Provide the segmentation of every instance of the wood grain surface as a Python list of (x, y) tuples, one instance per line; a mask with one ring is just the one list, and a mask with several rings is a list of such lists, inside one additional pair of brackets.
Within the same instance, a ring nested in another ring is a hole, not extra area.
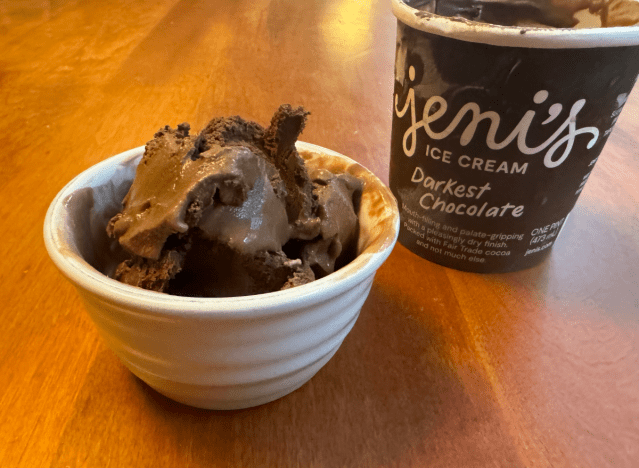
[(57, 192), (78, 173), (109, 156), (145, 143), (160, 126), (186, 121), (198, 130), (213, 116), (238, 114), (265, 124), (281, 102), (303, 105), (312, 112), (303, 140), (333, 149), (362, 162), (387, 182), (388, 174), (396, 22), (387, 0), (157, 0), (142, 1), (60, 0), (0, 1), (0, 259), (0, 467), (566, 467), (638, 467), (639, 458), (639, 96), (633, 92), (600, 159), (550, 258), (538, 267), (518, 273), (491, 275), (462, 273), (427, 262), (398, 245), (378, 274), (356, 325), (334, 358), (307, 384), (287, 397), (257, 408), (224, 412), (199, 410), (177, 404), (156, 393), (132, 375), (99, 338), (76, 293), (49, 260), (41, 237), (45, 211)]

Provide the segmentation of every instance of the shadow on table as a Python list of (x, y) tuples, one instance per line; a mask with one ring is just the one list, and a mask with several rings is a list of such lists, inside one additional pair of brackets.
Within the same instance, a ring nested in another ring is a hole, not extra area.
[(530, 289), (536, 290), (540, 300), (544, 302), (547, 313), (576, 314), (581, 318), (586, 314), (605, 315), (620, 324), (634, 325), (639, 304), (639, 289), (637, 285), (637, 271), (639, 263), (639, 218), (621, 218), (618, 213), (610, 213), (603, 204), (579, 203), (573, 210), (554, 246), (549, 258), (539, 267), (511, 274), (508, 280), (528, 284)]

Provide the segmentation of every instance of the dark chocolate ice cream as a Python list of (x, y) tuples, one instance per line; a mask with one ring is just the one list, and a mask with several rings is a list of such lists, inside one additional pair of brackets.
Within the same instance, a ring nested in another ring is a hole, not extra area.
[(295, 147), (295, 143), (305, 124), (308, 112), (285, 105), (278, 109), (268, 129), (237, 117), (213, 119), (197, 137), (191, 136), (189, 124), (181, 124), (175, 129), (164, 126), (147, 145), (130, 190), (124, 199), (122, 211), (111, 219), (106, 230), (131, 256), (117, 267), (115, 278), (122, 282), (147, 289), (179, 295), (216, 297), (247, 295), (276, 291), (306, 283), (329, 274), (353, 258), (358, 234), (357, 211), (363, 183), (353, 176), (321, 170), (309, 174)]

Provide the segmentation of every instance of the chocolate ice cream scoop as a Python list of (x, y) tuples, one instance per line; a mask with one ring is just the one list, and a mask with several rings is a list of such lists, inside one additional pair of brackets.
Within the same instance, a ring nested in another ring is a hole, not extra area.
[(352, 176), (320, 171), (310, 176), (294, 145), (304, 126), (308, 112), (285, 105), (278, 109), (267, 129), (238, 117), (213, 119), (196, 138), (189, 134), (189, 124), (180, 124), (176, 130), (165, 127), (148, 143), (130, 189), (123, 201), (123, 210), (111, 219), (106, 230), (132, 256), (119, 265), (114, 277), (122, 282), (149, 289), (180, 295), (205, 296), (231, 296), (257, 294), (297, 286), (329, 274), (354, 258), (358, 234), (357, 212), (363, 184)]
[[(126, 250), (136, 255), (150, 259), (157, 260), (168, 237), (173, 234), (186, 232), (200, 221), (203, 212), (211, 205), (240, 208), (244, 205), (259, 179), (261, 183), (266, 174), (265, 163), (246, 147), (239, 146), (225, 148), (214, 146), (203, 152), (194, 153), (193, 138), (188, 135), (188, 124), (183, 124), (176, 130), (166, 127), (158, 132), (153, 140), (147, 144), (145, 154), (138, 168), (135, 179), (123, 202), (123, 210), (111, 220), (107, 229), (110, 236), (116, 237)], [(269, 205), (272, 212), (277, 211), (277, 206), (284, 210), (284, 203), (276, 198), (275, 206)], [(252, 217), (262, 214), (257, 212), (265, 206), (257, 206), (253, 203)], [(262, 197), (267, 196), (264, 192), (268, 190), (262, 182)]]
[(351, 258), (354, 254), (358, 237), (358, 219), (357, 214), (362, 188), (362, 182), (354, 176), (347, 174), (336, 175), (325, 169), (319, 169), (313, 172), (312, 176), (319, 202), (318, 214), (321, 220), (320, 229), (320, 236), (313, 242), (306, 243), (302, 250), (302, 258), (318, 275), (323, 276), (332, 272), (341, 260)]

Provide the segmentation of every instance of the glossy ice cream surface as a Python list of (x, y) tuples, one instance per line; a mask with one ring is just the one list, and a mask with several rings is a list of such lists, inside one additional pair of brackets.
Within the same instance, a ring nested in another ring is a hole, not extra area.
[(147, 289), (179, 295), (214, 297), (249, 295), (285, 289), (307, 283), (330, 273), (354, 258), (359, 229), (357, 216), (363, 183), (350, 174), (334, 174), (323, 168), (309, 174), (294, 145), (305, 124), (308, 112), (285, 105), (279, 108), (267, 129), (238, 117), (213, 119), (198, 136), (190, 135), (189, 124), (162, 128), (147, 145), (130, 190), (124, 199), (122, 211), (111, 219), (106, 230), (131, 256), (116, 269), (115, 278), (122, 282)]

